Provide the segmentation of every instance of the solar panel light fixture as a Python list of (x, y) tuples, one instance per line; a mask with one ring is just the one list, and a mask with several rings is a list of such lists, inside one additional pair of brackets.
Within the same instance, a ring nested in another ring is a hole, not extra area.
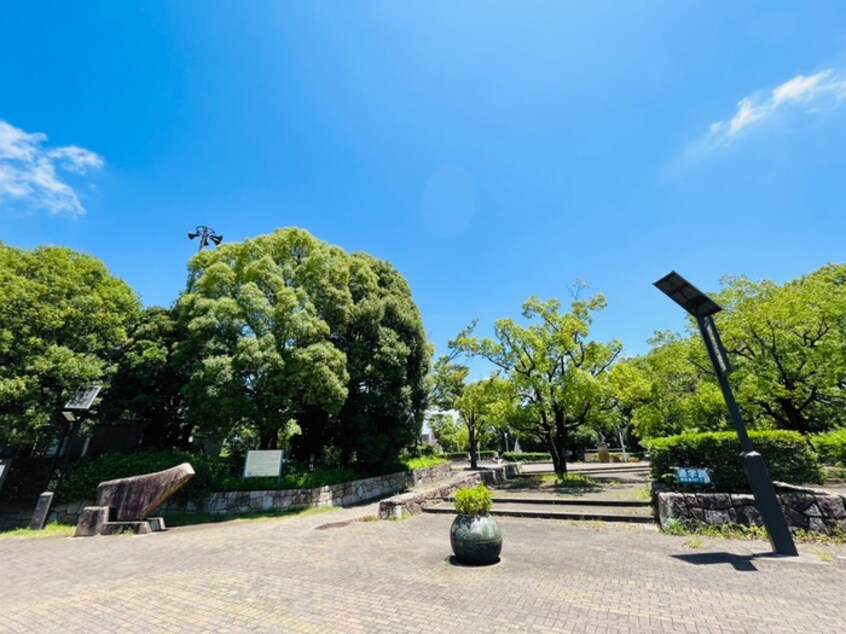
[(78, 388), (74, 394), (64, 406), (64, 411), (88, 411), (102, 388), (96, 384), (91, 386), (85, 386)]
[(798, 556), (796, 548), (763, 458), (753, 447), (727, 378), (732, 368), (713, 319), (714, 314), (721, 311), (722, 307), (676, 272), (672, 271), (654, 283), (656, 287), (695, 318), (702, 336), (742, 448), (741, 460), (758, 509), (768, 533), (773, 551), (778, 555)]
[(198, 251), (202, 251), (204, 247), (208, 246), (209, 242), (219, 245), (223, 241), (223, 236), (217, 233), (209, 227), (201, 225), (196, 227), (196, 230), (187, 234), (190, 240), (200, 238), (199, 248)]

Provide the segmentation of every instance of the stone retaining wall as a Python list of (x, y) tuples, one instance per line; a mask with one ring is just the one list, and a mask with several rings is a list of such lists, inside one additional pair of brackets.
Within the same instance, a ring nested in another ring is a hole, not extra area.
[[(204, 512), (224, 515), (248, 512), (252, 510), (293, 509), (323, 506), (341, 506), (359, 503), (402, 491), (412, 486), (440, 481), (451, 476), (450, 464), (443, 464), (407, 472), (401, 472), (311, 489), (270, 490), (235, 492), (217, 492), (200, 501), (169, 500), (153, 514)], [(75, 525), (84, 507), (93, 505), (94, 501), (81, 501), (54, 505), (48, 520)], [(0, 528), (12, 528), (28, 526), (34, 509), (34, 504), (31, 509), (22, 507), (0, 512)]]
[(519, 475), (521, 466), (517, 463), (509, 463), (494, 468), (458, 475), (449, 480), (430, 487), (422, 487), (417, 490), (394, 496), (380, 502), (379, 509), (379, 518), (385, 520), (405, 514), (419, 514), (428, 502), (448, 496), (458, 489), (475, 486), (483, 481), (487, 484), (494, 484), (507, 482), (509, 478)]
[[(689, 527), (703, 524), (717, 526), (730, 523), (742, 525), (764, 525), (751, 494), (701, 493), (659, 493), (657, 497), (658, 515), (662, 528), (666, 528), (676, 520)], [(846, 496), (822, 490), (777, 483), (776, 490), (789, 527), (829, 534), (846, 532)]]

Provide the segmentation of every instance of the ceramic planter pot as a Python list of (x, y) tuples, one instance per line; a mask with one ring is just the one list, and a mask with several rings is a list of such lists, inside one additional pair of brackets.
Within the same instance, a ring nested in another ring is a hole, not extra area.
[(494, 518), (489, 515), (474, 516), (459, 514), (452, 523), (450, 534), (450, 540), (456, 559), (461, 563), (469, 565), (490, 565), (498, 562), (502, 547), (502, 537), (500, 529)]

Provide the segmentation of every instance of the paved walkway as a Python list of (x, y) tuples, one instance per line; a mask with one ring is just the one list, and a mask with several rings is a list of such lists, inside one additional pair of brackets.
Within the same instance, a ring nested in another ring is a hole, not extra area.
[(479, 570), (449, 564), (449, 516), (425, 515), (402, 521), (345, 522), (375, 512), (375, 505), (302, 517), (187, 527), (158, 535), (0, 540), (0, 632), (341, 632), (346, 633), (445, 632), (842, 632), (846, 627), (846, 559), (846, 548), (804, 546), (804, 560), (787, 562), (748, 556), (767, 547), (762, 543), (702, 539), (702, 548), (691, 548), (689, 538), (662, 536), (652, 527), (510, 519), (500, 519), (505, 545), (501, 564)]

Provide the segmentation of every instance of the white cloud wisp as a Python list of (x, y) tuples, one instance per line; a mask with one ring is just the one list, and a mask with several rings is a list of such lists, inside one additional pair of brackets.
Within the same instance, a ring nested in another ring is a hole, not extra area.
[(60, 171), (81, 175), (92, 169), (100, 169), (104, 164), (102, 157), (91, 151), (77, 146), (49, 147), (43, 146), (48, 137), (42, 132), (28, 133), (0, 119), (0, 204), (8, 202), (55, 214), (81, 215), (86, 212), (75, 190), (60, 177)]
[(846, 76), (829, 69), (810, 76), (799, 75), (785, 82), (769, 92), (761, 91), (742, 99), (737, 105), (737, 110), (732, 118), (711, 124), (708, 133), (699, 145), (699, 149), (707, 150), (729, 145), (748, 132), (750, 128), (761, 125), (766, 121), (772, 119), (776, 114), (796, 111), (806, 114), (820, 113), (837, 107), (846, 97)]

